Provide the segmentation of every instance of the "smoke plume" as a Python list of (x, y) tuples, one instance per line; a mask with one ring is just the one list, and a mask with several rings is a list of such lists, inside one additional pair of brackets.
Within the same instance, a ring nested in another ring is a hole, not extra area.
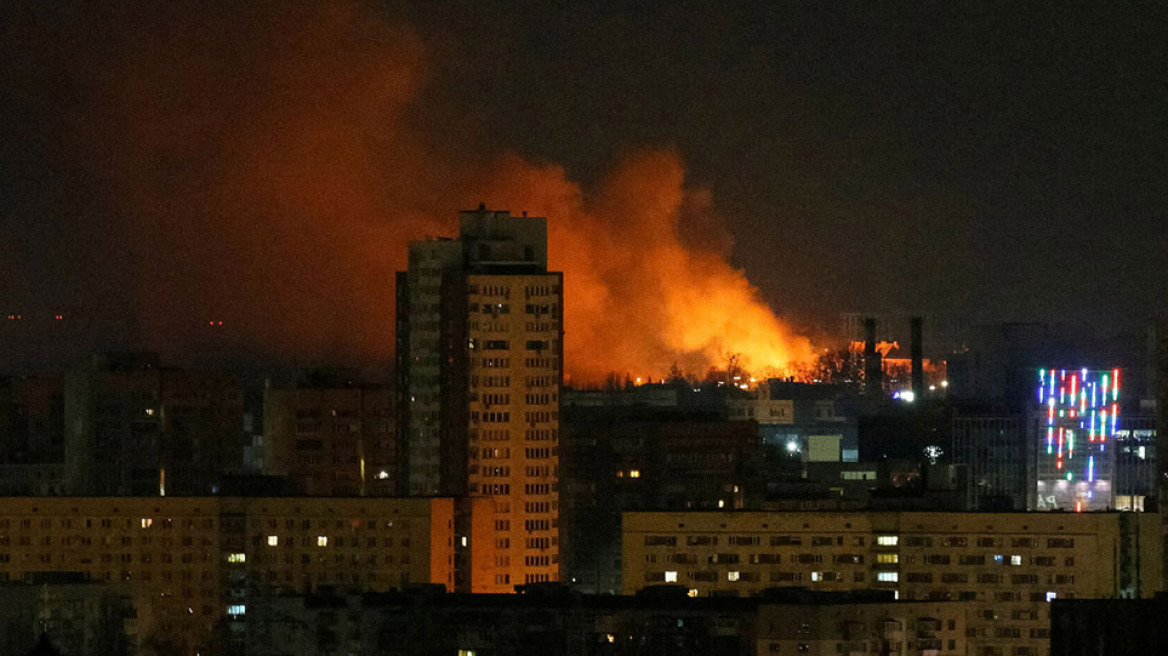
[(54, 135), (54, 165), (73, 168), (86, 193), (75, 195), (61, 229), (82, 235), (67, 256), (128, 297), (144, 345), (167, 352), (196, 348), (210, 340), (237, 344), (263, 356), (388, 363), (393, 347), (394, 272), (405, 268), (407, 241), (456, 231), (456, 209), (487, 205), (549, 217), (551, 265), (565, 273), (566, 369), (576, 381), (597, 380), (610, 371), (661, 376), (673, 363), (695, 372), (737, 353), (751, 371), (777, 370), (809, 358), (810, 346), (763, 304), (742, 272), (728, 265), (710, 193), (687, 186), (681, 157), (671, 150), (640, 150), (618, 162), (595, 189), (583, 189), (558, 166), (532, 163), (513, 153), (500, 153), (483, 161), (435, 146), (436, 138), (411, 121), (427, 79), (427, 48), (417, 33), (362, 4), (225, 3), (194, 18), (179, 4), (110, 7), (103, 3), (48, 9), (32, 6), (11, 12), (4, 55), (13, 55), (12, 87), (27, 92), (26, 107), (50, 115), (39, 124)]

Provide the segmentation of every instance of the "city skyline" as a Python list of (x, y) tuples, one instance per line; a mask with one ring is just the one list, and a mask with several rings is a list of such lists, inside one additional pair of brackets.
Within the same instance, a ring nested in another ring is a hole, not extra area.
[[(761, 336), (818, 343), (836, 332), (841, 311), (963, 312), (985, 320), (1081, 321), (1106, 330), (1134, 328), (1162, 311), (1165, 234), (1155, 199), (1164, 195), (1152, 154), (1163, 144), (1162, 98), (1140, 91), (1156, 61), (1156, 25), (1131, 7), (1092, 16), (1039, 7), (996, 12), (819, 9), (744, 4), (731, 11), (670, 8), (597, 12), (536, 5), (519, 14), (454, 3), (418, 8), (360, 4), (157, 12), (63, 5), (10, 5), (2, 56), (11, 63), (2, 96), (5, 133), (1, 313), (68, 323), (73, 343), (199, 352), (209, 344), (232, 357), (266, 360), (389, 360), (392, 282), (408, 240), (450, 233), (454, 213), (479, 205), (550, 217), (552, 266), (565, 271), (577, 307), (628, 311), (568, 310), (566, 340), (597, 349), (588, 336), (635, 323), (633, 342), (607, 345), (608, 370), (632, 370), (631, 361), (660, 376), (674, 360), (694, 370), (759, 338), (732, 334), (740, 325), (768, 326)], [(1091, 256), (1070, 257), (1089, 235)], [(701, 329), (680, 339), (686, 320)]]

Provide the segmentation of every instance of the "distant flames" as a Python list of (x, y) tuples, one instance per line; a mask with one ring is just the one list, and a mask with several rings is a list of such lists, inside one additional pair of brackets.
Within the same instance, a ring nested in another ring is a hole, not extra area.
[(615, 168), (595, 193), (586, 195), (555, 166), (533, 166), (515, 156), (505, 156), (481, 183), (480, 194), (497, 207), (519, 207), (549, 218), (550, 266), (565, 273), (565, 345), (567, 373), (577, 382), (601, 380), (609, 372), (662, 378), (674, 367), (703, 376), (709, 367), (724, 368), (732, 357), (744, 369), (757, 375), (779, 375), (813, 359), (810, 341), (797, 335), (762, 302), (742, 271), (730, 267), (720, 250), (686, 243), (682, 221), (709, 226), (715, 221), (709, 193), (686, 187), (681, 159), (673, 151), (649, 150), (633, 154)]

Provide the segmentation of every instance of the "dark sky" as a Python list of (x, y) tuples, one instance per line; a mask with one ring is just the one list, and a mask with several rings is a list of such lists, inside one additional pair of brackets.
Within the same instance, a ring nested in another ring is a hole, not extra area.
[[(776, 312), (812, 334), (835, 331), (840, 311), (963, 311), (976, 320), (1082, 321), (1109, 328), (1137, 325), (1165, 308), (1168, 177), (1168, 23), (1155, 5), (1102, 4), (1086, 10), (1053, 3), (753, 3), (433, 2), (361, 6), (362, 28), (339, 49), (313, 11), (239, 13), (230, 3), (201, 5), (202, 15), (61, 3), (7, 2), (0, 29), (0, 307), (39, 315), (65, 309), (85, 327), (76, 342), (133, 343), (146, 314), (162, 306), (173, 314), (191, 290), (168, 264), (189, 269), (217, 252), (182, 245), (217, 238), (252, 244), (205, 285), (220, 293), (268, 249), (263, 218), (202, 230), (197, 216), (253, 196), (244, 183), (221, 185), (224, 174), (263, 186), (264, 137), (303, 117), (338, 117), (335, 138), (383, 107), (346, 93), (347, 76), (383, 75), (369, 59), (388, 48), (418, 76), (392, 105), (394, 129), (412, 136), (371, 161), (409, 172), (387, 183), (426, 189), (430, 179), (477, 180), (467, 172), (503, 152), (566, 168), (566, 176), (590, 190), (625, 154), (644, 147), (672, 149), (685, 165), (687, 184), (706, 188), (734, 246), (729, 254)], [(343, 202), (382, 182), (362, 179), (350, 195), (340, 176), (368, 171), (338, 153), (337, 179), (305, 202)], [(409, 207), (387, 202), (379, 211), (424, 215), (447, 213), (468, 199), (451, 197), (447, 182)], [(282, 76), (296, 96), (254, 101), (252, 82)], [(341, 241), (334, 252), (296, 246), (297, 259), (323, 267), (344, 259)], [(124, 259), (149, 261), (153, 231), (173, 244), (147, 268), (119, 266)], [(302, 312), (293, 299), (264, 310), (274, 323)], [(316, 280), (306, 274), (289, 298), (312, 296)], [(200, 287), (199, 321), (219, 300)], [(328, 62), (300, 77), (298, 67), (319, 57)], [(321, 177), (308, 169), (280, 172), (307, 180)], [(361, 313), (359, 290), (342, 308)], [(287, 59), (282, 52), (303, 47), (303, 59)], [(141, 276), (163, 281), (143, 292)], [(343, 336), (352, 328), (339, 322), (329, 330)]]
[(694, 180), (710, 187), (736, 241), (734, 258), (776, 306), (823, 321), (849, 309), (965, 309), (994, 318), (1136, 321), (1163, 307), (1166, 289), (1168, 154), (1168, 22), (1151, 8), (1103, 6), (1077, 14), (1056, 3), (973, 3), (798, 3), (759, 3), (646, 3), (641, 10), (554, 7), (522, 17), (500, 12), (444, 10), (442, 21), (410, 16), (434, 31), (456, 34), (461, 52), (484, 54), (467, 68), (444, 72), (458, 96), (487, 113), (495, 139), (528, 154), (563, 163), (586, 179), (613, 154), (632, 144), (676, 144)]

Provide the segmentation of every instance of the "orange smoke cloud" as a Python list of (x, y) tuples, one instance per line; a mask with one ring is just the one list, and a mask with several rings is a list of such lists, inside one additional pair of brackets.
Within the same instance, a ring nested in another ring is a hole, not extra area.
[(407, 241), (455, 231), (456, 211), (479, 203), (549, 217), (551, 266), (565, 272), (566, 369), (576, 381), (599, 380), (609, 371), (661, 376), (674, 364), (698, 373), (736, 353), (751, 372), (774, 372), (810, 358), (810, 347), (763, 303), (742, 272), (729, 265), (709, 192), (687, 187), (678, 153), (651, 149), (626, 157), (595, 190), (584, 190), (556, 166), (533, 164), (512, 153), (482, 164), (463, 153), (445, 152), (409, 119), (426, 77), (426, 49), (417, 35), (360, 3), (229, 5), (198, 19), (174, 4), (114, 10), (83, 4), (57, 27), (61, 46), (46, 64), (81, 102), (66, 120), (78, 158), (92, 173), (99, 198), (110, 207), (108, 228), (88, 255), (112, 263), (111, 283), (129, 288), (145, 345), (169, 351), (200, 348), (208, 339), (227, 340), (260, 354), (320, 361), (387, 362), (393, 353), (394, 272), (405, 267)]
[(586, 195), (555, 166), (533, 166), (515, 156), (504, 156), (479, 190), (496, 207), (520, 207), (549, 218), (550, 266), (565, 272), (565, 352), (567, 372), (577, 380), (598, 380), (611, 371), (663, 376), (673, 364), (701, 374), (706, 366), (723, 366), (734, 353), (746, 369), (758, 374), (777, 374), (811, 359), (809, 340), (797, 335), (762, 302), (742, 271), (729, 266), (719, 248), (689, 245), (682, 222), (711, 224), (712, 207), (708, 192), (686, 188), (681, 160), (674, 151), (646, 150), (626, 158), (607, 177), (595, 194)]

